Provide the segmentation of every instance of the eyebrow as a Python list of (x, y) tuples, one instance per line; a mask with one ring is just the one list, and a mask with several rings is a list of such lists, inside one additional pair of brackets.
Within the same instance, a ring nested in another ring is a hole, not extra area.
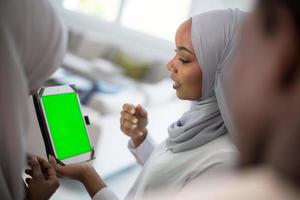
[(177, 47), (175, 50), (175, 52), (180, 51), (187, 51), (189, 53), (194, 55), (194, 53), (190, 50), (184, 47), (180, 46), (181, 47)]

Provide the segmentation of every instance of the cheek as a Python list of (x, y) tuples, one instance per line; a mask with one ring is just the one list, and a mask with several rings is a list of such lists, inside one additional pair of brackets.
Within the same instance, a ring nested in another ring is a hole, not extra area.
[(183, 76), (185, 88), (186, 91), (189, 91), (189, 94), (192, 96), (193, 100), (196, 100), (200, 98), (201, 97), (202, 89), (202, 73), (199, 65), (195, 65), (191, 67), (186, 69), (183, 73), (185, 74)]

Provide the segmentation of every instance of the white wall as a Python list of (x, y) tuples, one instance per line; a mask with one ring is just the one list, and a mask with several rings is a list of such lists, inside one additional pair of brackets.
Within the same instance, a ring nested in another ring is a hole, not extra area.
[[(80, 29), (87, 31), (92, 35), (98, 37), (103, 41), (114, 44), (126, 51), (130, 54), (148, 60), (160, 60), (166, 62), (171, 58), (174, 53), (173, 49), (175, 48), (174, 43), (169, 41), (153, 37), (149, 35), (125, 28), (117, 24), (113, 23), (109, 23), (103, 20), (98, 19), (93, 17), (62, 9), (59, 5), (60, 0), (53, 0), (59, 12), (68, 25), (75, 28)], [(230, 7), (235, 8), (239, 8), (243, 10), (250, 10), (254, 0), (193, 0), (190, 12), (191, 16), (195, 14), (203, 12), (214, 9), (222, 9)]]
[(153, 37), (152, 36), (122, 27), (118, 24), (112, 23), (107, 22), (94, 17), (80, 14), (71, 11), (65, 10), (58, 6), (56, 6), (59, 13), (65, 21), (68, 26), (82, 30), (86, 31), (93, 37), (99, 37), (99, 40), (114, 44), (118, 46), (132, 55), (137, 55), (137, 56), (146, 60), (161, 60), (167, 62), (169, 58), (173, 55), (174, 44), (169, 41)]
[(245, 11), (250, 11), (255, 1), (256, 0), (193, 0), (193, 5), (190, 12), (191, 16), (196, 14), (204, 12), (215, 9), (237, 8), (238, 8)]

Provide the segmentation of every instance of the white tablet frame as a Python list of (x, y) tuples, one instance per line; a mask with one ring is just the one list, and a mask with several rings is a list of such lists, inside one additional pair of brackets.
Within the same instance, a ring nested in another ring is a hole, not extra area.
[[(86, 124), (84, 122), (84, 126), (87, 132), (88, 139), (91, 146), (91, 151), (68, 158), (61, 160), (60, 161), (64, 164), (68, 165), (69, 164), (77, 163), (87, 161), (92, 159), (93, 155), (93, 149), (92, 145)], [(61, 86), (45, 87), (43, 93), (40, 97), (53, 95), (71, 93), (78, 93), (69, 85), (63, 85)], [(45, 112), (43, 103), (41, 99), (40, 100), (40, 104), (41, 110), (44, 116), (45, 121), (49, 135), (51, 145), (55, 155), (54, 156), (58, 159), (57, 153), (54, 144), (50, 129), (49, 130), (48, 120)], [(78, 95), (76, 95), (80, 111), (81, 111), (81, 104)], [(83, 121), (85, 122), (83, 115), (81, 115)]]

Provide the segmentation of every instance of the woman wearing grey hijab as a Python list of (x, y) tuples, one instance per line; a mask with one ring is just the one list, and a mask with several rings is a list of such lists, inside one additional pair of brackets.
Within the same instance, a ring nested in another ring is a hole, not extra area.
[[(195, 16), (183, 23), (178, 29), (176, 35), (176, 55), (167, 65), (174, 83), (173, 87), (179, 99), (192, 101), (191, 108), (177, 121), (168, 128), (169, 138), (153, 150), (144, 150), (149, 153), (148, 159), (138, 159), (145, 160), (143, 169), (126, 197), (131, 200), (143, 197), (157, 190), (180, 190), (191, 182), (200, 178), (204, 175), (221, 171), (235, 163), (236, 149), (232, 144), (220, 112), (215, 92), (215, 78), (217, 74), (229, 60), (234, 50), (234, 44), (237, 37), (237, 30), (244, 16), (242, 11), (229, 9), (209, 12)], [(106, 186), (94, 169), (84, 164), (77, 164), (63, 167), (55, 165), (55, 161), (51, 159), (59, 174), (81, 181), (85, 186), (93, 199), (98, 200), (118, 199)], [(134, 144), (142, 137), (142, 141), (137, 148), (144, 148), (147, 140), (145, 127), (147, 123), (140, 121), (145, 119), (147, 115), (145, 111), (140, 105), (136, 106), (125, 104), (121, 116), (121, 128), (125, 134), (131, 136)]]
[[(43, 83), (50, 74), (56, 70), (60, 63), (66, 47), (66, 35), (61, 22), (56, 15), (49, 2), (45, 0), (28, 0), (24, 1), (14, 0), (0, 0), (0, 111), (0, 139), (1, 143), (0, 148), (0, 195), (1, 199), (10, 200), (19, 200), (24, 199), (24, 195), (22, 179), (22, 171), (25, 167), (25, 150), (24, 137), (28, 130), (28, 123), (30, 123), (30, 118), (28, 104), (29, 91), (36, 89)], [(46, 180), (43, 182), (37, 181), (34, 176), (31, 182), (28, 178), (29, 187), (27, 191), (31, 199), (43, 199), (38, 195), (44, 192), (44, 189), (49, 189), (42, 196), (48, 195), (52, 185), (55, 185), (55, 178)], [(31, 167), (35, 169), (39, 169), (44, 167), (43, 165), (39, 166), (38, 162), (35, 158), (31, 163)]]

